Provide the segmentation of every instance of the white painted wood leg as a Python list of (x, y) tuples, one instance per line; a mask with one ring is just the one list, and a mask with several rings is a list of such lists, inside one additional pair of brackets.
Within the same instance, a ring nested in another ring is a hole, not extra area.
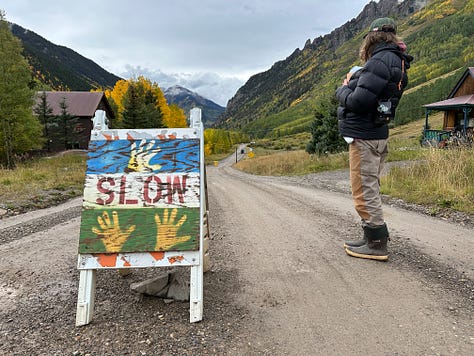
[(89, 324), (92, 319), (93, 314), (95, 297), (96, 275), (96, 269), (90, 269), (88, 270), (80, 270), (80, 276), (78, 292), (78, 297), (76, 317), (76, 326), (80, 326), (84, 325)]
[(201, 321), (203, 316), (203, 269), (202, 259), (199, 265), (191, 267), (190, 278), (190, 323)]

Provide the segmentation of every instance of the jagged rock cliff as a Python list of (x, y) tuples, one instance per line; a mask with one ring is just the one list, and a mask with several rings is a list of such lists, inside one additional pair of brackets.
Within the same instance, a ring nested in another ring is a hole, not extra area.
[(412, 0), (401, 1), (397, 0), (381, 0), (378, 2), (372, 1), (368, 4), (367, 4), (359, 15), (342, 26), (336, 29), (326, 36), (316, 38), (312, 43), (313, 46), (317, 46), (323, 43), (328, 43), (328, 48), (334, 50), (340, 46), (341, 44), (355, 36), (359, 32), (368, 27), (375, 18), (382, 17), (392, 17), (396, 19), (403, 18), (408, 16), (424, 7), (428, 1)]

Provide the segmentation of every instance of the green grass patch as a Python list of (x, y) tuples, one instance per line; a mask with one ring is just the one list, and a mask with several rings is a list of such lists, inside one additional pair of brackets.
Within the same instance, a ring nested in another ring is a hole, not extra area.
[(22, 206), (26, 208), (29, 206), (42, 207), (50, 201), (57, 201), (81, 195), (83, 191), (86, 166), (86, 157), (78, 155), (69, 155), (62, 157), (55, 157), (34, 159), (28, 162), (18, 164), (15, 170), (0, 169), (0, 205), (8, 208), (14, 206)]
[(255, 156), (252, 158), (247, 158), (236, 163), (235, 167), (249, 173), (259, 175), (271, 175), (275, 176), (288, 175), (301, 175), (329, 170), (333, 170), (348, 167), (348, 154), (344, 153), (328, 156), (323, 156), (311, 155), (302, 150), (292, 151), (280, 151), (278, 152), (261, 149), (254, 149)]

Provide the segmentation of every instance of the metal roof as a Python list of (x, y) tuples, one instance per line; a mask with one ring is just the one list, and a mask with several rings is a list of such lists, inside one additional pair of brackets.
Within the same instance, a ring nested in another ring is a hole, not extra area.
[[(93, 117), (98, 107), (100, 102), (104, 96), (104, 92), (91, 92), (69, 91), (46, 91), (47, 101), (49, 105), (53, 110), (53, 115), (61, 115), (61, 109), (60, 104), (64, 99), (67, 106), (68, 113), (74, 116), (84, 116)], [(39, 97), (43, 92), (38, 92), (36, 103), (38, 104), (41, 100)]]
[(457, 108), (468, 107), (474, 107), (474, 94), (470, 94), (470, 95), (461, 96), (433, 103), (428, 104), (422, 106), (428, 109), (434, 109), (441, 110)]
[(474, 67), (468, 67), (464, 72), (463, 74), (456, 84), (453, 89), (448, 96), (448, 98), (453, 98), (461, 86), (467, 78), (469, 76), (473, 78), (474, 78)]

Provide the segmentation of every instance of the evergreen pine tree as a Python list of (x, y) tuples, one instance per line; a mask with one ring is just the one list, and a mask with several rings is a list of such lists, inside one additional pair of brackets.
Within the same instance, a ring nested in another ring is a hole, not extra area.
[(159, 128), (163, 127), (163, 115), (160, 109), (157, 105), (157, 98), (153, 90), (142, 85), (143, 94), (145, 107), (144, 114), (146, 121), (145, 128)]
[(56, 117), (57, 127), (57, 132), (60, 138), (61, 146), (65, 149), (69, 149), (76, 148), (78, 144), (78, 135), (77, 130), (78, 122), (78, 118), (71, 115), (68, 110), (68, 106), (64, 97), (59, 104), (61, 111), (60, 115)]
[(149, 82), (142, 79), (129, 83), (127, 91), (124, 96), (123, 101), (122, 122), (121, 127), (126, 128), (159, 128), (164, 127), (163, 118), (164, 117), (162, 109), (158, 104), (158, 99), (156, 90)]
[(306, 151), (309, 153), (315, 153), (319, 155), (340, 152), (346, 149), (347, 145), (340, 135), (338, 130), (337, 107), (337, 100), (332, 96), (331, 99), (326, 99), (315, 113), (315, 118), (311, 125), (310, 131), (312, 136), (311, 141), (307, 144)]
[(143, 128), (146, 124), (145, 115), (145, 105), (142, 98), (140, 98), (138, 86), (134, 83), (130, 83), (124, 97), (122, 117), (122, 128), (131, 129), (139, 128)]
[(32, 114), (32, 108), (34, 101), (34, 91), (28, 86), (31, 82), (31, 74), (28, 63), (22, 55), (22, 48), (19, 40), (13, 36), (5, 18), (4, 12), (0, 9), (0, 165), (10, 169), (15, 169), (15, 157), (33, 149), (41, 148), (42, 140), (42, 130), (41, 125), (36, 117)]
[(53, 110), (47, 101), (47, 96), (44, 90), (39, 97), (39, 101), (34, 108), (34, 112), (37, 116), (40, 122), (43, 126), (43, 134), (46, 139), (46, 147), (48, 152), (52, 151), (50, 146), (52, 138), (50, 131), (51, 121), (53, 118)]

